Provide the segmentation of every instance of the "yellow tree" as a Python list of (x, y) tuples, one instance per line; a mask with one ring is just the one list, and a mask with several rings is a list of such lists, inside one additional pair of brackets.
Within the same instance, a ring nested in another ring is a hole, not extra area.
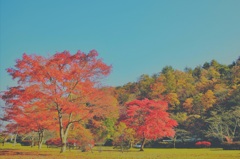
[(184, 109), (189, 113), (192, 112), (193, 102), (193, 98), (187, 98), (183, 104)]
[(166, 89), (163, 83), (164, 82), (157, 81), (151, 85), (151, 98), (154, 99), (163, 99), (163, 94), (162, 96), (163, 93)]
[(167, 101), (170, 106), (169, 107), (170, 110), (172, 110), (181, 103), (180, 102), (178, 99), (178, 95), (175, 93), (170, 93), (166, 95), (165, 94), (164, 100)]
[(204, 108), (204, 110), (206, 110), (212, 107), (213, 105), (214, 103), (215, 105), (216, 99), (216, 98), (212, 90), (208, 90), (205, 94), (202, 95), (201, 101)]

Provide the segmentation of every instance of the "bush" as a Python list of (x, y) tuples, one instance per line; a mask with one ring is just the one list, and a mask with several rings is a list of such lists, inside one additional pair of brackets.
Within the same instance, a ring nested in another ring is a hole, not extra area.
[(25, 140), (20, 142), (21, 146), (30, 146), (32, 142), (29, 140)]
[(67, 142), (67, 147), (70, 149), (74, 149), (76, 147), (80, 147), (80, 142), (78, 140), (74, 139), (68, 139)]
[(59, 138), (55, 138), (47, 140), (45, 144), (48, 146), (46, 147), (61, 147), (62, 146), (61, 141), (61, 139)]
[(234, 142), (230, 143), (223, 143), (222, 145), (224, 150), (240, 150), (240, 142)]
[(111, 139), (107, 139), (107, 140), (104, 145), (105, 146), (113, 146), (113, 140)]
[[(20, 142), (21, 146), (30, 146), (34, 146), (38, 144), (38, 141), (31, 142), (33, 141), (30, 140), (24, 140)], [(34, 145), (32, 145), (32, 144), (33, 144)]]
[(195, 146), (200, 147), (210, 147), (211, 146), (211, 142), (205, 141), (199, 141), (195, 143)]

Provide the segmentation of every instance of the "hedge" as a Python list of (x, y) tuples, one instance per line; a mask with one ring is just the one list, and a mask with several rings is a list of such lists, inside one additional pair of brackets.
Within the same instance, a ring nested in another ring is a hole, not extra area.
[(199, 141), (195, 143), (195, 146), (200, 147), (210, 147), (211, 146), (211, 142), (207, 141)]
[(223, 143), (222, 146), (224, 150), (240, 150), (240, 142), (234, 142), (230, 143)]

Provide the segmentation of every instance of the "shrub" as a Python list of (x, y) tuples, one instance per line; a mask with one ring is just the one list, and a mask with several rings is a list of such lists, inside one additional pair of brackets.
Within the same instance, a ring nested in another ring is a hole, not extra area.
[(211, 142), (205, 141), (199, 141), (195, 143), (195, 146), (200, 147), (210, 147), (211, 146)]
[(230, 143), (223, 143), (222, 145), (224, 150), (240, 150), (240, 142), (234, 142)]
[(22, 141), (20, 142), (21, 146), (30, 146), (32, 142), (33, 141), (27, 140)]
[(67, 142), (68, 145), (78, 146), (80, 144), (78, 140), (74, 139), (68, 139)]
[(107, 139), (104, 145), (105, 146), (113, 146), (113, 140), (111, 139)]
[(20, 142), (21, 146), (34, 146), (38, 144), (38, 141), (34, 141), (34, 142), (30, 140), (24, 140)]
[(74, 139), (68, 139), (67, 141), (67, 145), (70, 150), (71, 148), (74, 149), (76, 147), (80, 147), (80, 142), (78, 140)]
[(61, 144), (61, 139), (59, 138), (55, 138), (47, 140), (45, 144), (48, 146), (46, 147), (59, 147), (63, 144)]

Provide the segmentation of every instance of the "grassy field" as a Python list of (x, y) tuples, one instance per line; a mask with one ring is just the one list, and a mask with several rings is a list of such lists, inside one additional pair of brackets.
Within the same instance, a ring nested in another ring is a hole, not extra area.
[(39, 151), (36, 146), (32, 148), (28, 146), (22, 146), (18, 145), (14, 147), (10, 144), (6, 144), (5, 146), (0, 146), (0, 159), (160, 159), (158, 158), (165, 159), (240, 159), (240, 151), (236, 150), (227, 150), (207, 148), (208, 149), (164, 149), (150, 148), (146, 148), (144, 152), (140, 152), (138, 149), (133, 149), (123, 152), (123, 153), (118, 150), (114, 149), (111, 147), (94, 147), (93, 153), (91, 152), (81, 152), (78, 150), (70, 150), (72, 151), (67, 150), (67, 152), (63, 154), (59, 153), (60, 149), (56, 148), (48, 148), (44, 147)]

